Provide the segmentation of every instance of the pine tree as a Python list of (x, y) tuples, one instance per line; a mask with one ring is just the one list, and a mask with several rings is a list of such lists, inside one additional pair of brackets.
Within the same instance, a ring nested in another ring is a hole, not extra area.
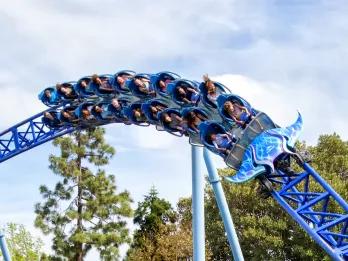
[(139, 203), (134, 216), (134, 223), (140, 227), (134, 233), (133, 242), (127, 254), (127, 260), (171, 260), (166, 258), (166, 251), (162, 250), (166, 247), (162, 247), (164, 242), (163, 238), (168, 236), (176, 229), (175, 223), (177, 219), (177, 214), (174, 210), (169, 202), (158, 197), (158, 192), (153, 186), (148, 195), (145, 196), (144, 201)]
[(60, 156), (53, 155), (49, 156), (50, 169), (62, 179), (51, 189), (44, 185), (39, 188), (44, 201), (36, 204), (35, 209), (36, 216), (35, 226), (41, 229), (43, 233), (53, 235), (53, 249), (57, 260), (62, 257), (72, 260), (81, 261), (92, 247), (98, 250), (101, 258), (108, 260), (118, 260), (120, 244), (129, 243), (129, 234), (126, 224), (125, 218), (131, 217), (132, 213), (130, 204), (131, 200), (128, 191), (116, 193), (115, 176), (107, 175), (101, 167), (106, 165), (115, 152), (113, 148), (105, 142), (104, 136), (105, 130), (99, 127), (75, 132), (74, 134), (56, 139), (53, 144), (60, 149)]
[[(134, 222), (140, 225), (134, 234), (134, 240), (128, 252), (125, 260), (130, 261), (146, 261), (150, 260), (157, 261), (161, 260), (166, 261), (176, 260), (181, 261), (192, 260), (193, 253), (192, 238), (192, 203), (190, 198), (181, 198), (177, 204), (176, 211), (172, 209), (169, 202), (164, 199), (160, 199), (156, 190), (152, 188), (149, 194), (146, 196), (144, 201), (139, 203), (135, 216)], [(212, 260), (211, 252), (206, 249), (206, 260)]]

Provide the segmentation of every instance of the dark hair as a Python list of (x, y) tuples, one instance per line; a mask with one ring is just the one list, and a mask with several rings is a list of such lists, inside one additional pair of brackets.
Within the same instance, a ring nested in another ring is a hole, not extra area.
[(216, 135), (216, 133), (212, 132), (208, 134), (207, 136), (207, 140), (210, 144), (211, 143), (213, 142), (212, 137), (212, 135)]

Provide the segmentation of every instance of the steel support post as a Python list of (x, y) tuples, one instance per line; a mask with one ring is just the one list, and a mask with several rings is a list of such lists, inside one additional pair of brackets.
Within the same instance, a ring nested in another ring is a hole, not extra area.
[(204, 210), (204, 176), (201, 170), (202, 148), (197, 146), (191, 146), (192, 160), (192, 208), (193, 216), (192, 220), (193, 232), (193, 261), (205, 261), (205, 233)]
[(206, 166), (208, 171), (209, 181), (212, 186), (215, 196), (220, 213), (221, 217), (222, 217), (225, 229), (232, 252), (235, 261), (243, 261), (244, 259), (241, 249), (236, 231), (233, 222), (228, 206), (218, 173), (210, 154), (210, 152), (204, 147), (204, 158)]

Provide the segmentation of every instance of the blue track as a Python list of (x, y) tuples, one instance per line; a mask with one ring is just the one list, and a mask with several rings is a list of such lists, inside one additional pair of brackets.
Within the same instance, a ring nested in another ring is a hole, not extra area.
[(76, 130), (75, 128), (68, 126), (63, 126), (57, 129), (50, 129), (45, 125), (43, 123), (41, 119), (43, 114), (43, 112), (35, 115), (28, 119), (23, 121), (0, 133), (0, 162), (5, 161), (25, 151), (26, 151), (65, 134), (70, 133)]
[[(255, 109), (246, 101), (232, 93), (220, 83), (208, 81), (202, 83), (183, 79), (174, 73), (166, 72), (155, 74), (139, 74), (129, 71), (122, 71), (112, 75), (99, 75), (99, 81), (89, 75), (76, 82), (67, 82), (58, 87), (47, 87), (38, 97), (50, 108), (23, 121), (0, 133), (0, 163), (19, 154), (65, 134), (84, 128), (114, 123), (134, 124), (141, 126), (155, 125), (158, 130), (166, 131), (177, 136), (188, 136), (191, 144), (205, 147), (223, 157), (227, 165), (239, 171), (239, 176), (226, 178), (232, 182), (244, 182), (251, 178), (258, 177), (271, 191), (271, 195), (304, 230), (335, 260), (348, 260), (348, 204), (324, 179), (305, 162), (301, 161), (292, 147), (302, 126), (302, 118), (287, 128), (280, 128), (266, 115)], [(226, 133), (235, 141), (226, 154), (211, 143), (211, 133)], [(243, 124), (225, 112), (224, 106), (229, 100), (250, 114), (250, 119)], [(290, 173), (281, 168), (274, 167), (279, 156), (294, 159), (303, 170), (301, 173)], [(182, 124), (165, 123), (168, 115), (177, 122), (176, 117), (182, 120)], [(208, 84), (214, 84), (215, 97), (209, 97)], [(115, 110), (112, 105), (116, 98), (121, 105), (120, 110)], [(55, 117), (54, 122), (43, 116), (51, 112)], [(66, 110), (74, 117), (67, 119), (64, 115)], [(200, 118), (196, 122), (191, 118), (193, 113)], [(333, 204), (340, 209), (335, 212), (331, 211)], [(266, 148), (274, 154), (263, 155)], [(96, 106), (102, 108), (101, 112), (96, 112)], [(184, 89), (184, 94), (180, 93), (180, 88)], [(64, 88), (69, 90), (69, 94), (65, 93)], [(153, 107), (158, 109), (152, 112)], [(106, 92), (102, 87), (107, 88)]]

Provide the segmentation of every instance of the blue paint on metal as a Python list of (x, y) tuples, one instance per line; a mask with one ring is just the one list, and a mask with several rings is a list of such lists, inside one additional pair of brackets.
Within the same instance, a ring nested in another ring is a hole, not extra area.
[[(278, 202), (302, 227), (330, 256), (334, 260), (348, 260), (348, 237), (347, 233), (348, 223), (348, 204), (325, 180), (306, 163), (303, 166), (304, 171), (296, 175), (290, 176), (278, 170), (273, 174), (267, 176), (274, 186), (274, 191), (272, 191), (272, 195)], [(329, 207), (334, 205), (338, 209), (334, 213)]]
[(69, 126), (63, 126), (59, 128), (55, 129), (50, 129), (42, 122), (42, 118), (44, 111), (16, 125), (0, 133), (0, 162), (7, 160), (19, 154), (65, 134), (70, 133), (77, 129)]
[(243, 261), (244, 259), (238, 238), (228, 206), (223, 190), (219, 176), (216, 168), (208, 150), (208, 149), (204, 148), (204, 158), (207, 169), (208, 170), (209, 180), (212, 186), (219, 209), (221, 217), (222, 217), (225, 229), (227, 236), (232, 252), (235, 261)]
[(192, 203), (193, 217), (192, 221), (193, 231), (193, 260), (197, 260), (201, 261), (205, 260), (205, 234), (204, 201), (204, 176), (201, 170), (201, 163), (202, 149), (197, 146), (191, 146), (192, 162)]
[(236, 183), (242, 183), (254, 178), (266, 172), (266, 165), (274, 172), (274, 167), (273, 162), (278, 156), (284, 153), (293, 154), (291, 150), (299, 136), (302, 130), (303, 121), (300, 113), (295, 123), (285, 128), (277, 128), (265, 131), (254, 139), (245, 152), (241, 166), (236, 175), (226, 178), (230, 181)]
[(4, 235), (0, 233), (0, 247), (3, 257), (4, 261), (11, 261), (11, 257), (7, 246), (6, 240)]

